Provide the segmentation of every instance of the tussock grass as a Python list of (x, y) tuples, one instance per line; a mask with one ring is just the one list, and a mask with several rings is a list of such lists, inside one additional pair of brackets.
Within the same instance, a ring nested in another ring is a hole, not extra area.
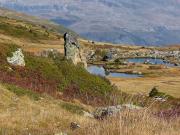
[(171, 120), (168, 121), (164, 119), (157, 118), (153, 116), (148, 112), (150, 111), (143, 110), (141, 111), (125, 111), (119, 114), (115, 117), (109, 118), (103, 121), (98, 121), (98, 122), (94, 124), (93, 122), (88, 125), (89, 126), (84, 128), (86, 129), (81, 129), (79, 132), (79, 134), (93, 135), (179, 135), (180, 129), (179, 130), (180, 124), (180, 118), (178, 118)]
[[(5, 135), (41, 135), (52, 135), (63, 132), (67, 133), (69, 135), (179, 135), (180, 129), (179, 130), (180, 122), (180, 118), (176, 117), (172, 119), (166, 119), (162, 117), (160, 118), (152, 114), (152, 110), (150, 108), (146, 108), (142, 110), (138, 110), (134, 111), (126, 110), (120, 113), (116, 116), (112, 117), (102, 120), (96, 120), (82, 116), (77, 113), (83, 107), (70, 103), (64, 102), (60, 100), (56, 100), (47, 96), (42, 96), (40, 100), (34, 100), (27, 95), (22, 96), (18, 96), (13, 92), (8, 90), (0, 84), (0, 134)], [(77, 122), (81, 127), (80, 129), (72, 130), (70, 128), (70, 122)]]
[[(75, 111), (77, 112), (79, 108), (82, 108), (80, 106), (67, 103), (60, 100), (56, 100), (50, 97), (44, 95), (38, 101), (31, 98), (27, 95), (22, 96), (18, 96), (14, 93), (8, 90), (0, 84), (0, 93), (1, 91), (0, 98), (0, 134), (5, 135), (30, 135), (28, 134), (35, 135), (52, 135), (56, 133), (65, 132), (70, 133), (71, 135), (72, 132), (70, 128), (70, 123), (75, 121), (81, 124), (82, 125), (89, 121), (89, 119), (87, 119), (78, 114), (74, 113)], [(74, 110), (72, 114), (72, 108)], [(75, 107), (73, 108), (73, 106), (77, 106)]]

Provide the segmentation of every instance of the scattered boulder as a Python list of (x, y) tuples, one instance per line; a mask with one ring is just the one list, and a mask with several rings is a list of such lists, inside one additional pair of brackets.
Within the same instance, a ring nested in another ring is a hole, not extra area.
[(155, 96), (154, 99), (156, 101), (164, 102), (167, 101), (167, 98), (166, 98)]
[(24, 55), (22, 51), (22, 49), (18, 48), (17, 51), (13, 52), (12, 53), (13, 56), (11, 57), (7, 57), (7, 61), (8, 63), (13, 65), (16, 66), (20, 66), (24, 67), (25, 65)]
[(79, 43), (78, 42), (77, 38), (69, 33), (65, 33), (64, 36), (64, 51), (65, 57), (67, 60), (71, 60), (76, 66), (78, 63), (82, 63), (86, 68), (87, 66), (86, 57), (84, 56), (83, 51)]
[(103, 57), (103, 61), (111, 61), (113, 58), (113, 54), (110, 52), (109, 52)]
[(81, 126), (75, 122), (71, 122), (70, 127), (73, 131), (74, 130), (80, 128)]
[(97, 108), (93, 114), (94, 116), (94, 118), (99, 119), (103, 119), (109, 116), (115, 115), (116, 114), (122, 110), (122, 106), (120, 105), (116, 106), (112, 106), (106, 107)]
[(124, 110), (128, 109), (129, 110), (137, 110), (142, 109), (142, 107), (131, 104), (125, 104), (121, 105), (113, 106), (105, 107), (97, 108), (93, 114), (94, 116), (94, 118), (103, 120), (104, 118), (115, 115), (119, 113)]

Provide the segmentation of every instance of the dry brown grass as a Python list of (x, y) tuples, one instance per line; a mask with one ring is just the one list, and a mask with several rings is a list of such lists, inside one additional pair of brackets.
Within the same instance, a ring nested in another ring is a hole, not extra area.
[(180, 77), (176, 76), (174, 77), (154, 77), (136, 78), (131, 78), (127, 79), (121, 78), (110, 78), (111, 82), (120, 88), (122, 91), (133, 94), (141, 93), (148, 94), (150, 91), (154, 86), (158, 86), (159, 91), (163, 92), (178, 98), (180, 97)]
[(71, 113), (63, 109), (60, 105), (63, 102), (59, 100), (55, 100), (49, 97), (45, 97), (42, 99), (38, 101), (34, 101), (29, 98), (26, 96), (21, 97), (17, 97), (14, 93), (7, 91), (4, 87), (0, 86), (0, 134), (5, 135), (27, 135), (31, 134), (32, 135), (52, 135), (56, 133), (65, 132), (72, 134), (71, 133), (70, 127), (70, 123), (75, 121), (81, 124), (82, 125), (87, 124), (89, 120), (79, 115)]
[[(15, 94), (10, 92), (0, 85), (0, 134), (5, 135), (53, 135), (58, 133), (65, 132), (69, 135), (179, 135), (180, 129), (179, 130), (180, 124), (180, 118), (170, 120), (168, 121), (150, 114), (150, 109), (146, 109), (137, 111), (125, 111), (121, 113), (114, 117), (111, 117), (102, 121), (96, 120), (72, 113), (63, 109), (59, 104), (63, 102), (49, 97), (44, 96), (41, 100), (35, 101), (26, 96), (21, 97), (17, 97)], [(76, 122), (81, 125), (81, 129), (71, 130), (70, 127), (70, 122)]]
[(111, 71), (116, 72), (133, 73), (133, 71), (140, 72), (145, 76), (141, 78), (115, 78), (109, 77), (110, 81), (114, 84), (120, 89), (125, 92), (133, 94), (142, 93), (148, 94), (153, 87), (156, 86), (157, 86), (160, 91), (168, 94), (178, 98), (180, 97), (180, 68), (171, 67), (167, 68), (165, 68), (162, 66), (152, 66), (141, 64), (142, 65), (124, 66), (120, 66), (119, 69), (111, 69)]
[(139, 111), (135, 112), (126, 111), (122, 113), (117, 115), (116, 117), (108, 118), (107, 120), (101, 121), (97, 123), (96, 124), (92, 123), (86, 128), (81, 130), (79, 134), (90, 135), (179, 135), (180, 131), (179, 126), (180, 128), (180, 120), (179, 118), (172, 120), (168, 121), (161, 119), (156, 118), (144, 110), (143, 111)]

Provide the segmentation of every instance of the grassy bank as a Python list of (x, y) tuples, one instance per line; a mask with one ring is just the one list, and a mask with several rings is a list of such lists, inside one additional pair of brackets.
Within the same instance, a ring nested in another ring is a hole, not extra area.
[[(45, 95), (38, 96), (39, 100), (34, 99), (30, 93), (25, 89), (26, 93), (21, 91), (23, 89), (13, 86), (2, 86), (0, 83), (0, 114), (0, 134), (5, 135), (24, 135), (28, 134), (35, 135), (53, 135), (62, 133), (66, 133), (69, 135), (118, 135), (152, 135), (156, 134), (161, 135), (179, 135), (180, 130), (179, 127), (180, 120), (179, 117), (175, 117), (168, 119), (154, 115), (150, 108), (146, 108), (142, 110), (132, 111), (127, 110), (122, 112), (116, 116), (105, 119), (100, 121), (85, 117), (81, 115), (83, 110), (88, 110), (89, 106), (75, 104), (61, 101)], [(76, 122), (80, 124), (81, 128), (75, 130), (71, 130), (70, 125), (71, 122)], [(24, 94), (18, 94), (22, 92)], [(15, 90), (11, 90), (15, 88)]]
[(34, 56), (24, 52), (25, 56), (26, 66), (24, 67), (16, 67), (9, 65), (6, 61), (7, 56), (11, 55), (10, 51), (11, 52), (15, 50), (19, 46), (10, 44), (1, 44), (1, 48), (0, 54), (2, 62), (0, 63), (2, 64), (0, 70), (1, 76), (1, 81), (7, 83), (11, 83), (19, 86), (25, 88), (41, 93), (45, 92), (49, 94), (58, 98), (63, 98), (67, 100), (79, 99), (84, 102), (88, 104), (104, 104), (110, 101), (109, 97), (115, 89), (110, 83), (107, 79), (97, 76), (93, 75), (89, 73), (80, 65), (75, 66), (71, 62), (64, 59), (61, 55), (57, 55), (56, 58), (49, 57), (47, 58)]

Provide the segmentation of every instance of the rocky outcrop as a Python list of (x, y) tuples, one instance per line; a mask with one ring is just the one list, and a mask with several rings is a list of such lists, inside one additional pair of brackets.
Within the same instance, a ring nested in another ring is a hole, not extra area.
[(112, 116), (117, 114), (124, 110), (137, 110), (142, 109), (142, 107), (131, 104), (125, 104), (121, 105), (113, 106), (103, 107), (97, 108), (93, 113), (94, 118), (99, 119), (103, 119), (109, 116)]
[(78, 42), (77, 38), (69, 33), (65, 33), (64, 36), (64, 49), (65, 57), (67, 60), (71, 60), (76, 66), (79, 63), (83, 64), (86, 68), (87, 64), (86, 61), (86, 57), (84, 55), (83, 50)]
[(20, 66), (24, 67), (25, 65), (24, 55), (21, 49), (19, 48), (16, 50), (18, 51), (12, 52), (12, 57), (8, 57), (7, 60), (8, 63), (13, 65), (16, 66)]

